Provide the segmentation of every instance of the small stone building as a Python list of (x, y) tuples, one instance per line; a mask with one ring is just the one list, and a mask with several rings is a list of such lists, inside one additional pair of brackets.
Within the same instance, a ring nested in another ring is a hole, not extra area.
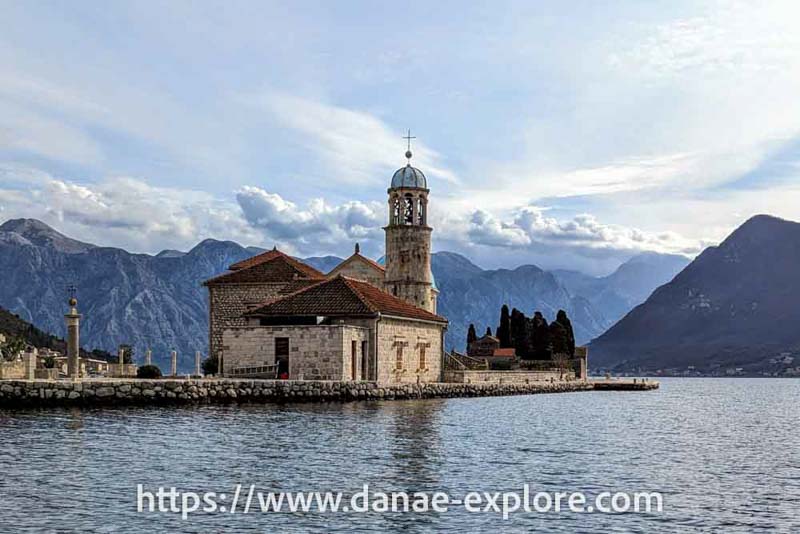
[(384, 383), (434, 382), (441, 380), (443, 339), (447, 320), (391, 295), (368, 283), (340, 275), (288, 295), (276, 298), (246, 313), (248, 326), (224, 329), (222, 350), (226, 363), (226, 374), (237, 374), (235, 369), (257, 368), (277, 362), (280, 373), (291, 379), (338, 380), (366, 380)]
[(467, 349), (467, 353), (470, 357), (477, 358), (485, 358), (494, 356), (496, 350), (500, 350), (500, 342), (497, 337), (487, 334), (470, 343)]
[(293, 292), (325, 279), (325, 275), (312, 267), (275, 249), (230, 265), (229, 271), (203, 282), (209, 293), (209, 354), (221, 358), (222, 333), (225, 328), (246, 325), (247, 321), (243, 314), (251, 308), (275, 297)]

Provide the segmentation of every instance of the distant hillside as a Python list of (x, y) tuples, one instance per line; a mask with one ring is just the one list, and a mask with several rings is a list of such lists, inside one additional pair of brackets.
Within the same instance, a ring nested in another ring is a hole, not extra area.
[(609, 275), (604, 277), (592, 277), (576, 271), (557, 270), (552, 272), (572, 295), (584, 298), (596, 309), (600, 311), (607, 326), (614, 324), (633, 308), (647, 299), (655, 288), (671, 280), (679, 272), (689, 264), (690, 260), (684, 256), (667, 254), (643, 253), (633, 257)]
[(206, 240), (184, 254), (165, 254), (160, 257), (142, 254), (132, 254), (120, 249), (88, 245), (70, 239), (36, 220), (12, 220), (0, 225), (0, 272), (4, 273), (4, 280), (0, 287), (0, 304), (26, 320), (61, 337), (66, 336), (63, 315), (66, 311), (67, 286), (74, 283), (78, 289), (79, 307), (85, 318), (82, 324), (81, 341), (83, 347), (97, 347), (114, 352), (120, 343), (131, 343), (139, 356), (149, 347), (153, 348), (153, 359), (164, 368), (168, 363), (170, 350), (178, 350), (182, 370), (191, 368), (195, 349), (205, 352), (207, 344), (207, 297), (201, 281), (225, 270), (230, 264), (250, 256), (250, 252), (236, 243)]
[[(66, 341), (63, 339), (43, 331), (0, 306), (0, 334), (4, 334), (7, 340), (16, 339), (20, 339), (30, 346), (38, 348), (48, 348), (66, 354)], [(81, 350), (82, 356), (90, 355), (95, 358), (110, 359), (112, 355), (103, 351), (96, 350), (89, 354), (85, 350)]]
[(17, 338), (22, 340), (27, 344), (39, 348), (48, 348), (64, 352), (66, 344), (63, 340), (45, 332), (39, 329), (0, 306), (0, 334), (4, 334), (7, 339)]
[(593, 366), (622, 370), (646, 370), (669, 369), (680, 371), (692, 366), (705, 372), (716, 373), (731, 367), (740, 367), (746, 372), (754, 372), (768, 367), (768, 361), (781, 353), (800, 351), (800, 275), (800, 224), (761, 214), (748, 220), (718, 246), (708, 248), (669, 283), (659, 288), (645, 301), (591, 344), (590, 360)]

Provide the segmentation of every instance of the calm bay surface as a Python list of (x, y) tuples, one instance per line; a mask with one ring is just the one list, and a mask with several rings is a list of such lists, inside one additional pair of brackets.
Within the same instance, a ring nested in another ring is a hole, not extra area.
[[(493, 528), (505, 533), (544, 530), (551, 532), (797, 531), (800, 527), (800, 380), (764, 379), (665, 379), (657, 392), (595, 392), (531, 396), (333, 404), (264, 405), (0, 411), (0, 491), (0, 532), (229, 532), (385, 532), (476, 532)], [(260, 513), (254, 504), (250, 514), (194, 513), (185, 521), (177, 514), (136, 512), (137, 483), (149, 490), (173, 486), (184, 491), (232, 493), (238, 483), (265, 491), (359, 491), (365, 483), (374, 491), (443, 491), (458, 499), (470, 491), (491, 492), (519, 491), (526, 482), (533, 491), (582, 491), (592, 497), (602, 491), (658, 491), (664, 495), (663, 513), (585, 514), (516, 512), (506, 521), (497, 513), (471, 513), (456, 505), (446, 513)]]

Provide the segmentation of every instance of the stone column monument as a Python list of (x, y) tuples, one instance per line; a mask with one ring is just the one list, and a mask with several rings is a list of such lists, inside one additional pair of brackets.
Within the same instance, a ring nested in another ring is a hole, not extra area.
[(176, 376), (177, 374), (177, 353), (175, 350), (171, 351), (171, 376)]
[(195, 376), (201, 376), (201, 353), (200, 351), (196, 351), (195, 356)]
[(81, 315), (77, 312), (77, 300), (74, 296), (69, 299), (70, 312), (64, 315), (67, 329), (67, 354), (68, 374), (69, 378), (76, 380), (80, 378), (79, 351), (79, 336)]
[(124, 350), (122, 347), (118, 348), (118, 364), (119, 368), (118, 370), (119, 376), (124, 376)]
[(148, 349), (145, 354), (145, 356), (144, 365), (148, 366), (152, 365), (152, 351)]

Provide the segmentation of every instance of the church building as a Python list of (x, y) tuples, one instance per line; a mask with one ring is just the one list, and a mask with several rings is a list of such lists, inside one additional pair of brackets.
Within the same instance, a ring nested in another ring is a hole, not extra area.
[(353, 255), (325, 274), (275, 249), (231, 265), (229, 271), (203, 282), (209, 292), (209, 352), (219, 359), (220, 373), (225, 376), (257, 377), (274, 375), (276, 365), (278, 375), (290, 379), (327, 380), (366, 380), (386, 383), (441, 382), (445, 334), (447, 320), (436, 313), (438, 291), (435, 287), (431, 269), (431, 228), (428, 224), (428, 189), (425, 174), (410, 164), (411, 150), (405, 152), (408, 163), (394, 173), (388, 192), (388, 223), (385, 227), (385, 259), (383, 265), (361, 255), (358, 244)]

